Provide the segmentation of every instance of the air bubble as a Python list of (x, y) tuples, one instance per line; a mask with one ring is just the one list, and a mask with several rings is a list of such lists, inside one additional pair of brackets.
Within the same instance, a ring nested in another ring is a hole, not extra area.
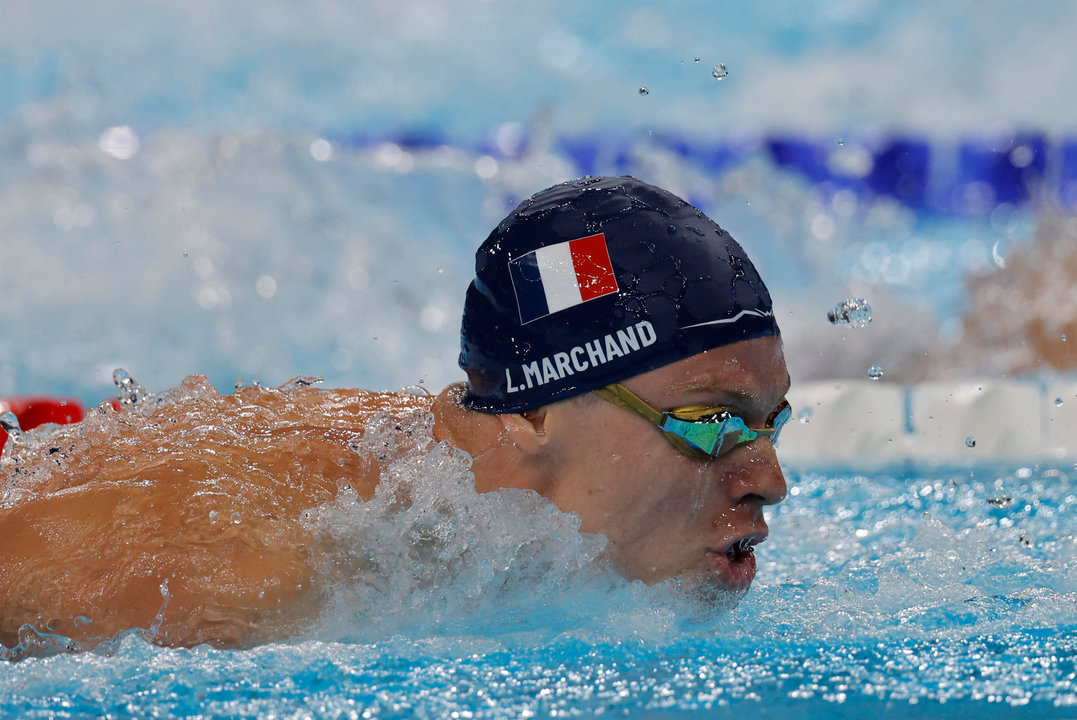
[(965, 442), (966, 447), (974, 448), (976, 444), (976, 440), (972, 435), (966, 437)]
[(639, 95), (644, 96), (649, 94), (649, 91), (647, 87), (643, 86), (642, 85), (639, 89)]
[(828, 320), (832, 325), (839, 326), (864, 327), (872, 321), (872, 309), (866, 300), (862, 298), (850, 298), (840, 302), (827, 313)]
[(715, 79), (720, 81), (727, 77), (729, 73), (724, 64), (720, 64), (713, 66), (712, 75)]
[(878, 365), (872, 365), (868, 371), (868, 375), (870, 379), (874, 381), (878, 380), (883, 377), (884, 373), (883, 369)]
[(119, 392), (119, 397), (122, 405), (126, 407), (131, 407), (145, 399), (148, 394), (144, 387), (132, 378), (128, 372), (121, 368), (116, 368), (113, 373), (113, 380)]

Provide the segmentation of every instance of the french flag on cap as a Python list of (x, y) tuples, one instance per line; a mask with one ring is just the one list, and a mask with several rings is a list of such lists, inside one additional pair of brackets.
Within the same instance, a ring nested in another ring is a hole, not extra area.
[(525, 324), (568, 308), (617, 292), (618, 288), (608, 251), (604, 234), (597, 234), (540, 248), (527, 254), (509, 261), (508, 265), (517, 300), (521, 323)]

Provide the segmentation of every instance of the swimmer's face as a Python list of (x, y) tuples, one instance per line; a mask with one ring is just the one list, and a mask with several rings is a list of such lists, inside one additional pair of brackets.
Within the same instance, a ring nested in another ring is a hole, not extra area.
[[(546, 424), (552, 478), (544, 493), (562, 509), (580, 515), (582, 531), (606, 535), (613, 564), (627, 577), (653, 582), (672, 577), (696, 578), (733, 590), (746, 590), (755, 575), (755, 559), (750, 547), (767, 538), (763, 507), (780, 502), (786, 495), (786, 483), (770, 441), (763, 438), (741, 445), (719, 458), (704, 461), (680, 454), (649, 421), (601, 399), (586, 397), (549, 406)], [(784, 398), (790, 384), (780, 337), (766, 337), (717, 348), (624, 381), (624, 385), (660, 411), (688, 405), (730, 406), (753, 427), (762, 427)]]

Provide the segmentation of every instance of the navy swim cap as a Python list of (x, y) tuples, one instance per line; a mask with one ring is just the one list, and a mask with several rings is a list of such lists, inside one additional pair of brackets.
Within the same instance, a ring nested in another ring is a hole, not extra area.
[(769, 293), (741, 246), (725, 231), (690, 204), (668, 192), (627, 176), (619, 178), (589, 177), (556, 185), (525, 200), (494, 230), (476, 252), (476, 276), (467, 290), (462, 323), (460, 366), (470, 374), (463, 405), (473, 410), (497, 413), (518, 412), (591, 391), (713, 348), (749, 339), (779, 334)]

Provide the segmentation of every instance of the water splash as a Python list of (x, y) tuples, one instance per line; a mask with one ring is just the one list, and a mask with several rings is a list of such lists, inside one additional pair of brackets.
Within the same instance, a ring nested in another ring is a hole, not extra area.
[(10, 436), (16, 436), (22, 433), (21, 428), (18, 418), (11, 410), (0, 413), (0, 428)]
[(297, 376), (280, 387), (281, 390), (286, 391), (315, 386), (324, 382), (324, 378), (320, 376)]
[(850, 298), (840, 302), (832, 309), (828, 311), (827, 316), (829, 322), (834, 326), (864, 327), (872, 321), (872, 310), (868, 302), (862, 298)]
[(122, 368), (118, 368), (113, 371), (113, 380), (119, 392), (119, 397), (121, 405), (125, 407), (134, 407), (146, 399), (149, 394), (143, 386), (132, 378), (130, 374)]

